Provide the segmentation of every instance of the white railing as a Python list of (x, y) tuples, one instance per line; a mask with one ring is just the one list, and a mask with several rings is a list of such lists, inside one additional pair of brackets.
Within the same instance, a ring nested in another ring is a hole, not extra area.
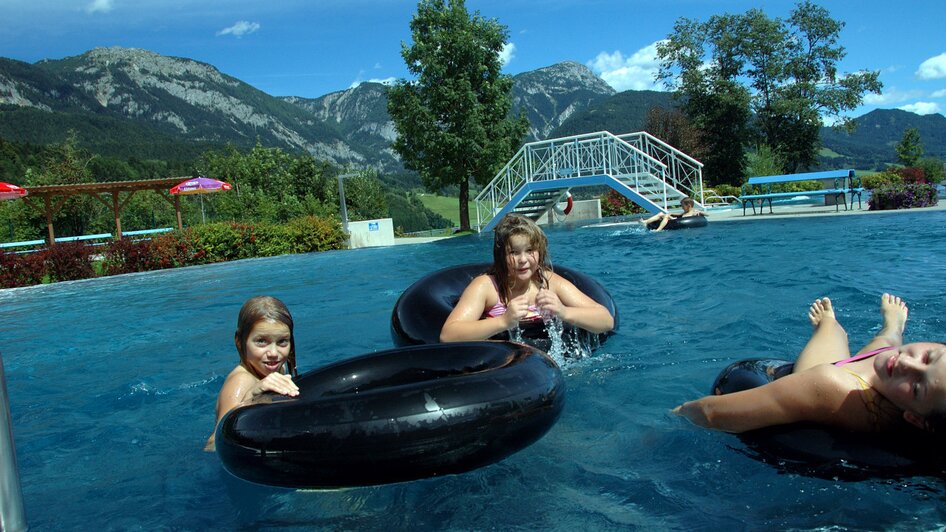
[(703, 204), (704, 194), (702, 183), (702, 163), (647, 132), (644, 131), (617, 136), (621, 139), (660, 161), (668, 167), (668, 178), (671, 186), (685, 192), (699, 204)]
[(646, 133), (624, 135), (628, 140), (605, 131), (525, 144), (474, 199), (477, 216), (477, 226), (481, 227), (495, 216), (527, 183), (568, 178), (604, 175), (617, 179), (633, 187), (644, 181), (659, 180), (665, 184), (686, 183), (685, 189), (702, 199), (701, 164)]

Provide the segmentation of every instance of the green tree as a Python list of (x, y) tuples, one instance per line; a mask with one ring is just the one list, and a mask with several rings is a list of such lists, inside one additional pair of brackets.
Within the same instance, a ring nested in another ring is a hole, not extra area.
[[(94, 182), (88, 165), (96, 157), (79, 148), (76, 131), (69, 131), (65, 140), (60, 144), (50, 146), (38, 170), (28, 169), (26, 176), (26, 183), (31, 186), (80, 184)], [(108, 209), (100, 202), (86, 194), (77, 194), (67, 198), (53, 216), (54, 232), (60, 236), (73, 236), (85, 234), (90, 226), (91, 220), (97, 216), (104, 216)], [(34, 211), (35, 223), (41, 227), (45, 227), (45, 221), (40, 213)]]
[(468, 204), (471, 180), (484, 186), (516, 151), (529, 125), (523, 114), (517, 119), (509, 119), (511, 78), (501, 74), (500, 53), (508, 38), (506, 28), (495, 20), (482, 18), (478, 12), (468, 13), (463, 0), (421, 0), (410, 25), (413, 45), (402, 44), (402, 54), (409, 71), (418, 78), (412, 81), (399, 80), (388, 93), (388, 109), (399, 134), (392, 147), (401, 156), (406, 168), (417, 171), (428, 190), (438, 190), (451, 185), (459, 185), (459, 209), (461, 229), (470, 229)]
[[(658, 78), (679, 89), (680, 95), (689, 99), (717, 94), (721, 88), (733, 93), (733, 87), (719, 82), (744, 84), (750, 113), (732, 114), (732, 107), (740, 101), (730, 98), (700, 102), (709, 106), (724, 105), (731, 107), (730, 112), (721, 114), (732, 118), (730, 123), (717, 126), (719, 130), (733, 129), (724, 139), (708, 139), (711, 143), (738, 142), (743, 150), (755, 143), (770, 146), (785, 163), (784, 173), (804, 170), (818, 163), (819, 131), (825, 118), (850, 131), (854, 121), (841, 115), (859, 106), (866, 92), (879, 93), (882, 87), (875, 70), (839, 75), (836, 64), (845, 57), (844, 48), (837, 43), (844, 23), (831, 18), (827, 10), (808, 1), (796, 5), (788, 19), (771, 19), (760, 10), (754, 9), (742, 15), (717, 15), (702, 23), (686, 19), (679, 20), (665, 42), (658, 45), (658, 56), (661, 62)], [(686, 104), (687, 113), (703, 113), (690, 118), (699, 124), (705, 123), (706, 108)]]
[(902, 139), (895, 147), (898, 157), (899, 162), (908, 167), (916, 166), (924, 151), (919, 132), (917, 128), (907, 128), (904, 132)]

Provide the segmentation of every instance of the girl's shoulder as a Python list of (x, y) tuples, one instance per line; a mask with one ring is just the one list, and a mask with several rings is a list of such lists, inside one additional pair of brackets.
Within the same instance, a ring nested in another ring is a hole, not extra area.
[(226, 376), (224, 383), (224, 387), (229, 386), (245, 384), (252, 384), (260, 380), (241, 364), (239, 364)]

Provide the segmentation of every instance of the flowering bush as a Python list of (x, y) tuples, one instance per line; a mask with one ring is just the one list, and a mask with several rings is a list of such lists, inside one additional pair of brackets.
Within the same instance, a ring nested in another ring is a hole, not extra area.
[(937, 204), (937, 194), (935, 186), (926, 184), (901, 184), (883, 186), (873, 190), (869, 202), (869, 210), (889, 210), (932, 206)]
[(105, 250), (102, 265), (103, 275), (112, 275), (161, 269), (161, 263), (153, 245), (150, 240), (136, 242), (126, 239), (110, 242)]
[(92, 248), (84, 243), (76, 241), (77, 242), (68, 242), (58, 243), (48, 248), (43, 252), (48, 275), (51, 281), (60, 281), (84, 279), (94, 277), (95, 273), (92, 263)]
[(25, 253), (21, 254), (9, 252), (0, 252), (0, 288), (9, 288), (39, 284), (46, 274), (45, 257), (44, 253)]
[(632, 202), (618, 192), (610, 189), (601, 199), (602, 217), (619, 216), (638, 214), (645, 212), (643, 208)]

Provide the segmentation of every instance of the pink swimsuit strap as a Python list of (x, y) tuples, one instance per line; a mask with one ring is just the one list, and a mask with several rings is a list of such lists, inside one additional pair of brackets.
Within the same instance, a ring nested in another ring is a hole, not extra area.
[(832, 364), (839, 367), (847, 364), (853, 362), (872, 357), (882, 352), (892, 349), (897, 349), (893, 346), (886, 346), (874, 350), (856, 355), (849, 358), (838, 361)]

